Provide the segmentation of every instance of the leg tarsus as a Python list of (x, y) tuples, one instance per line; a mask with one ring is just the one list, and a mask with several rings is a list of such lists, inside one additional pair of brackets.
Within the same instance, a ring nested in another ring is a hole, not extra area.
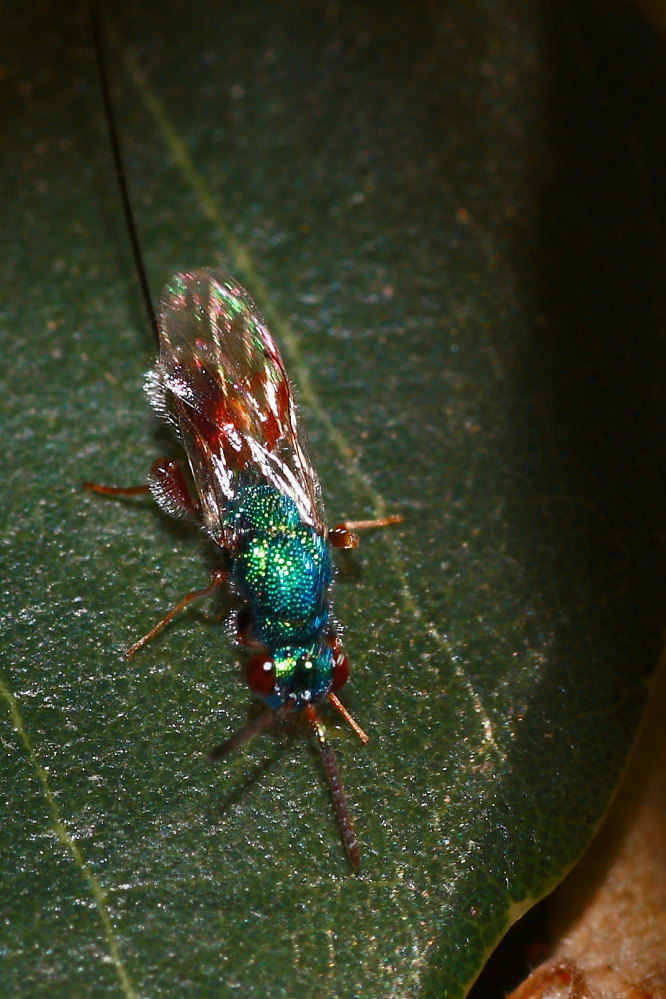
[(217, 569), (212, 572), (211, 581), (207, 587), (189, 592), (173, 607), (163, 617), (151, 630), (131, 646), (126, 652), (126, 657), (129, 658), (162, 630), (172, 619), (178, 613), (192, 601), (209, 595), (215, 591), (222, 583), (226, 577), (224, 570)]
[(403, 520), (402, 515), (398, 514), (394, 514), (380, 518), (351, 521), (346, 521), (343, 526), (355, 531), (377, 528), (399, 523)]
[(103, 495), (131, 496), (149, 493), (150, 489), (147, 484), (133, 487), (115, 487), (89, 482), (85, 482), (81, 484), (84, 490)]

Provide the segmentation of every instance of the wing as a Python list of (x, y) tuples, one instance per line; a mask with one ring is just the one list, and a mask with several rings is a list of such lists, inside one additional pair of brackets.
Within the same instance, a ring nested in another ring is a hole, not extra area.
[(303, 436), (298, 427), (296, 406), (280, 353), (260, 313), (243, 287), (222, 270), (202, 269), (173, 276), (163, 293), (159, 310), (160, 348), (158, 361), (147, 377), (146, 390), (156, 413), (173, 425), (184, 446), (200, 500), (204, 525), (214, 539), (219, 537), (225, 509), (245, 485), (266, 482), (293, 499), (302, 521), (324, 531), (319, 482), (306, 454)]

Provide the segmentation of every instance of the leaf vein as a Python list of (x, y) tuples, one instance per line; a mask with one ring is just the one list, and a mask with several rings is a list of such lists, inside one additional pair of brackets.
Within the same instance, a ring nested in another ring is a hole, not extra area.
[(7, 703), (11, 722), (23, 745), (40, 783), (44, 797), (51, 815), (52, 827), (62, 845), (67, 849), (81, 873), (93, 897), (97, 911), (106, 939), (109, 955), (116, 971), (123, 995), (129, 999), (137, 999), (137, 995), (124, 964), (107, 904), (106, 892), (88, 865), (78, 844), (67, 828), (60, 811), (54, 791), (51, 789), (47, 772), (40, 762), (24, 724), (18, 703), (14, 695), (4, 682), (0, 679), (0, 694)]

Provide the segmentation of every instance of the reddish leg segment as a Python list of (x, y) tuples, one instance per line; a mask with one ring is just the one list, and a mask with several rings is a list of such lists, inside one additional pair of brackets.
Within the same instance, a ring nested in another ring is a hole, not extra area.
[(333, 547), (348, 549), (356, 548), (359, 543), (357, 531), (382, 527), (402, 522), (402, 516), (398, 514), (382, 518), (367, 520), (347, 521), (330, 528), (327, 533), (328, 540)]
[(192, 601), (212, 594), (222, 583), (226, 577), (226, 573), (222, 570), (214, 570), (211, 577), (211, 582), (207, 587), (189, 592), (173, 607), (163, 617), (151, 630), (136, 642), (127, 650), (126, 655), (129, 658), (140, 648), (153, 638), (157, 634), (171, 621), (173, 617)]
[(107, 495), (130, 496), (143, 494), (151, 492), (147, 484), (133, 487), (113, 487), (90, 482), (85, 482), (81, 484), (84, 490), (93, 492), (98, 494)]
[(163, 511), (176, 518), (189, 515), (199, 518), (199, 506), (191, 497), (188, 485), (182, 470), (175, 460), (163, 457), (156, 460), (151, 466), (148, 476), (148, 484), (131, 487), (117, 487), (88, 482), (83, 483), (83, 489), (99, 494), (114, 496), (131, 496), (151, 493), (158, 505)]

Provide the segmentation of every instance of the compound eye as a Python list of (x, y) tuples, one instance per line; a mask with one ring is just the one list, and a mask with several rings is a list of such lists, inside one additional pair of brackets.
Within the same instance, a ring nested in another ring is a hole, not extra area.
[(260, 653), (251, 657), (247, 664), (246, 671), (246, 676), (248, 685), (254, 694), (263, 698), (268, 697), (273, 691), (275, 683), (275, 670), (273, 658), (264, 653)]
[(349, 678), (350, 672), (350, 663), (348, 657), (342, 650), (341, 646), (337, 642), (332, 647), (334, 660), (331, 686), (333, 690), (338, 690), (345, 685)]

